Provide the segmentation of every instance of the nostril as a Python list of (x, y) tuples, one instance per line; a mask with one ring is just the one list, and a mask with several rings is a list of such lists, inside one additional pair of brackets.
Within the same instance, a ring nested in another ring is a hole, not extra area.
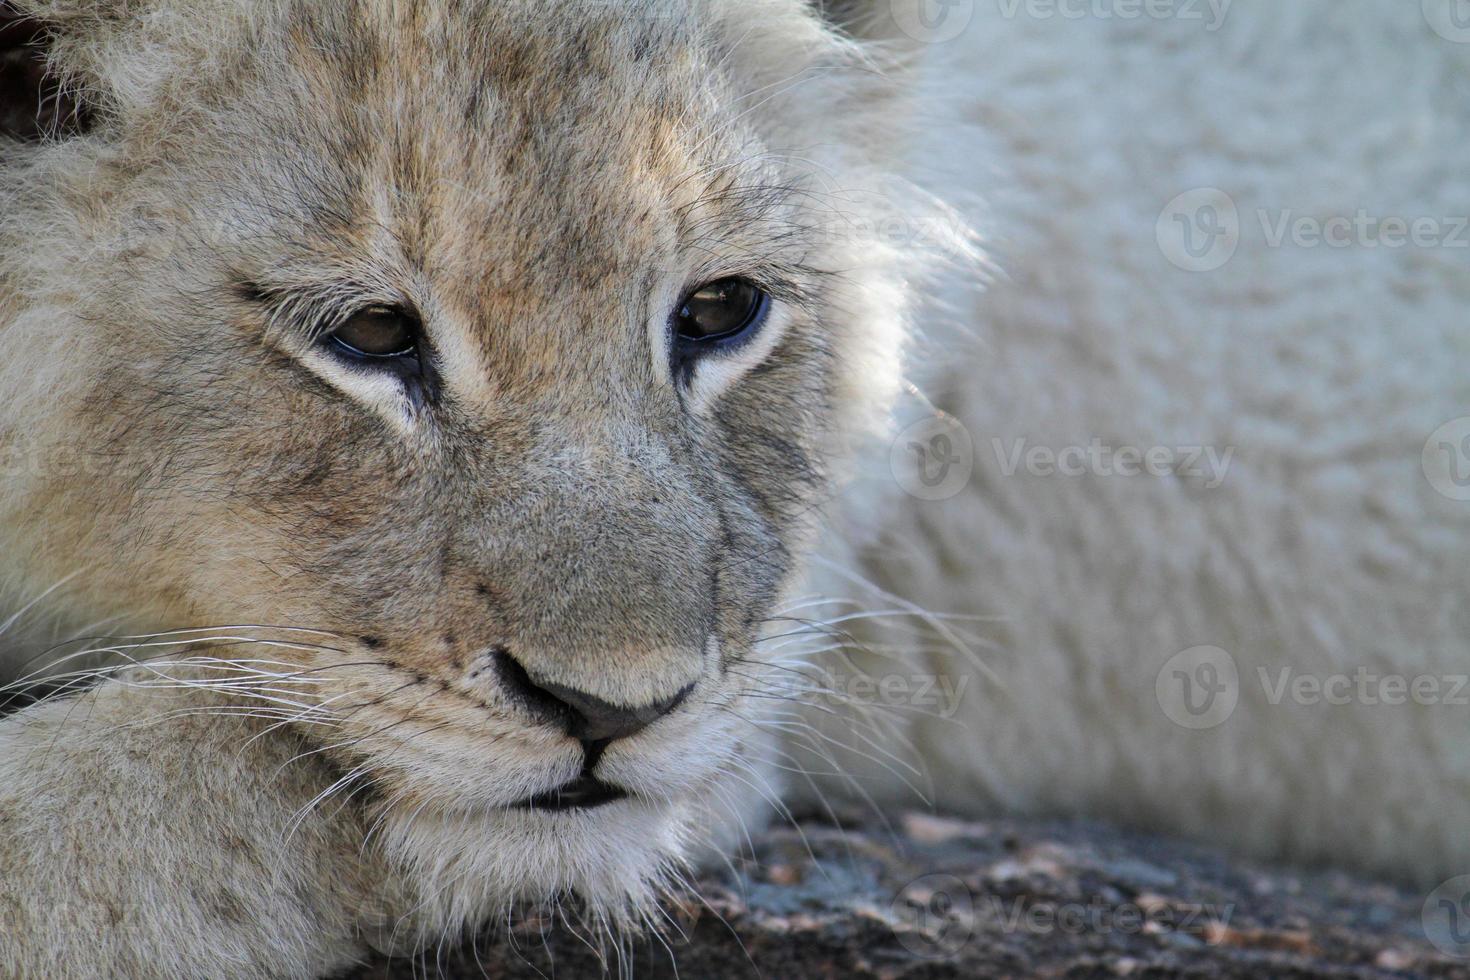
[(570, 735), (585, 743), (602, 743), (634, 734), (673, 710), (687, 697), (694, 685), (689, 685), (671, 697), (640, 707), (620, 706), (573, 688), (549, 682), (538, 683), (506, 649), (497, 647), (489, 653), (501, 682), (512, 698), (543, 719), (563, 725)]
[(504, 647), (496, 647), (488, 653), (502, 685), (513, 700), (539, 718), (568, 727), (572, 722), (572, 712), (569, 706), (541, 687), (534, 683), (522, 665)]
[(549, 683), (543, 685), (545, 690), (570, 707), (574, 717), (568, 733), (584, 742), (604, 742), (631, 736), (673, 710), (685, 699), (693, 688), (691, 684), (671, 697), (645, 706), (631, 708), (617, 705), (577, 690), (560, 685)]

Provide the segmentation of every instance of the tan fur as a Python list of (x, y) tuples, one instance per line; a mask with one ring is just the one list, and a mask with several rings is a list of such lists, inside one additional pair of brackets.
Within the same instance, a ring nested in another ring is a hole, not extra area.
[[(326, 973), (374, 948), (422, 946), (523, 903), (575, 892), (596, 924), (634, 922), (724, 813), (741, 811), (762, 787), (757, 667), (775, 609), (844, 450), (895, 386), (905, 277), (902, 255), (849, 232), (892, 202), (871, 190), (877, 114), (889, 106), (883, 48), (864, 51), (797, 0), (560, 4), (61, 0), (27, 5), (55, 30), (54, 67), (96, 112), (94, 129), (34, 146), (0, 145), (0, 341), (25, 355), (1, 361), (0, 550), (9, 587), (24, 600), (59, 586), (5, 637), (11, 659), (65, 681), (78, 649), (144, 665), (106, 671), (103, 683), (0, 719), (1, 975), (281, 976)], [(485, 667), (494, 648), (505, 647), (540, 678), (634, 707), (698, 685), (673, 715), (609, 748), (599, 771), (639, 796), (586, 813), (540, 815), (503, 807), (577, 774), (577, 744), (518, 709)], [(328, 362), (308, 337), (314, 322), (368, 302), (409, 304), (420, 313), (439, 365), (441, 397), (428, 405)], [(697, 371), (684, 389), (669, 373), (665, 323), (685, 289), (733, 273), (758, 278), (777, 296), (767, 348)], [(46, 650), (56, 634), (99, 622), (146, 637)]]

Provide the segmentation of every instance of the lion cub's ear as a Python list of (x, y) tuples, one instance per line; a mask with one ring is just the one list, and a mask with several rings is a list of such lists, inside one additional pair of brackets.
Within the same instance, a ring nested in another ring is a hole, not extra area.
[(48, 64), (48, 53), (54, 40), (47, 23), (7, 2), (0, 2), (0, 136), (23, 141), (35, 140), (44, 135), (59, 135), (84, 129), (92, 116), (88, 107)]
[(53, 120), (76, 123), (95, 117), (128, 117), (136, 111), (156, 107), (171, 81), (187, 80), (214, 57), (230, 27), (248, 21), (261, 4), (242, 0), (73, 0), (0, 0), (0, 24), (3, 28), (8, 80), (21, 80), (23, 84), (7, 86), (0, 95), (0, 110), (9, 119), (32, 118), (31, 134), (43, 132)]
[(935, 39), (936, 32), (943, 32), (947, 21), (958, 22), (961, 17), (968, 19), (968, 6), (963, 0), (834, 0), (811, 0), (824, 19), (846, 36), (862, 41), (879, 41), (903, 48), (913, 47)]
[(826, 21), (848, 36), (861, 39), (887, 39), (894, 31), (895, 25), (891, 12), (894, 0), (813, 0), (814, 5)]
[(912, 67), (918, 63), (923, 40), (905, 28), (906, 18), (931, 0), (706, 0), (707, 6), (698, 8), (716, 23), (728, 52), (721, 61), (737, 88), (743, 88), (753, 111), (741, 113), (774, 145), (826, 146), (865, 151), (884, 159), (897, 150), (899, 141), (892, 138), (907, 116), (903, 105), (911, 96)]

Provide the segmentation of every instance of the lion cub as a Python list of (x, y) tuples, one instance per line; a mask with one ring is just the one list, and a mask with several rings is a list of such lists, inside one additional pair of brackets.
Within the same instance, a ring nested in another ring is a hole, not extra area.
[(766, 793), (763, 645), (844, 449), (894, 387), (908, 254), (869, 247), (844, 227), (898, 205), (877, 188), (879, 138), (900, 69), (861, 6), (822, 12), (803, 2), (476, 3), (28, 0), (4, 30), (46, 56), (55, 86), (5, 118), (67, 101), (34, 132), (13, 123), (0, 145), (0, 335), (5, 341), (1, 427), (0, 546), (9, 583), (26, 600), (57, 586), (4, 634), (13, 674), (50, 685), (43, 700), (0, 721), (0, 976), (283, 976), (328, 974), (374, 949), (415, 948), (530, 904), (571, 895), (598, 928), (642, 923), (688, 862)]

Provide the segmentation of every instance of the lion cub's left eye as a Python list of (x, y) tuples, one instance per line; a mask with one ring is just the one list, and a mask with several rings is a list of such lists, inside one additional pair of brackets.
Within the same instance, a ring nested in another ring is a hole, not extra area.
[(418, 346), (418, 330), (416, 324), (400, 311), (384, 308), (371, 308), (355, 313), (328, 334), (328, 340), (345, 353), (359, 357), (388, 358), (408, 356), (416, 353)]
[(752, 283), (742, 278), (727, 278), (703, 285), (685, 298), (675, 315), (675, 326), (680, 339), (686, 342), (709, 343), (731, 340), (759, 325), (766, 315), (769, 305), (768, 294)]

